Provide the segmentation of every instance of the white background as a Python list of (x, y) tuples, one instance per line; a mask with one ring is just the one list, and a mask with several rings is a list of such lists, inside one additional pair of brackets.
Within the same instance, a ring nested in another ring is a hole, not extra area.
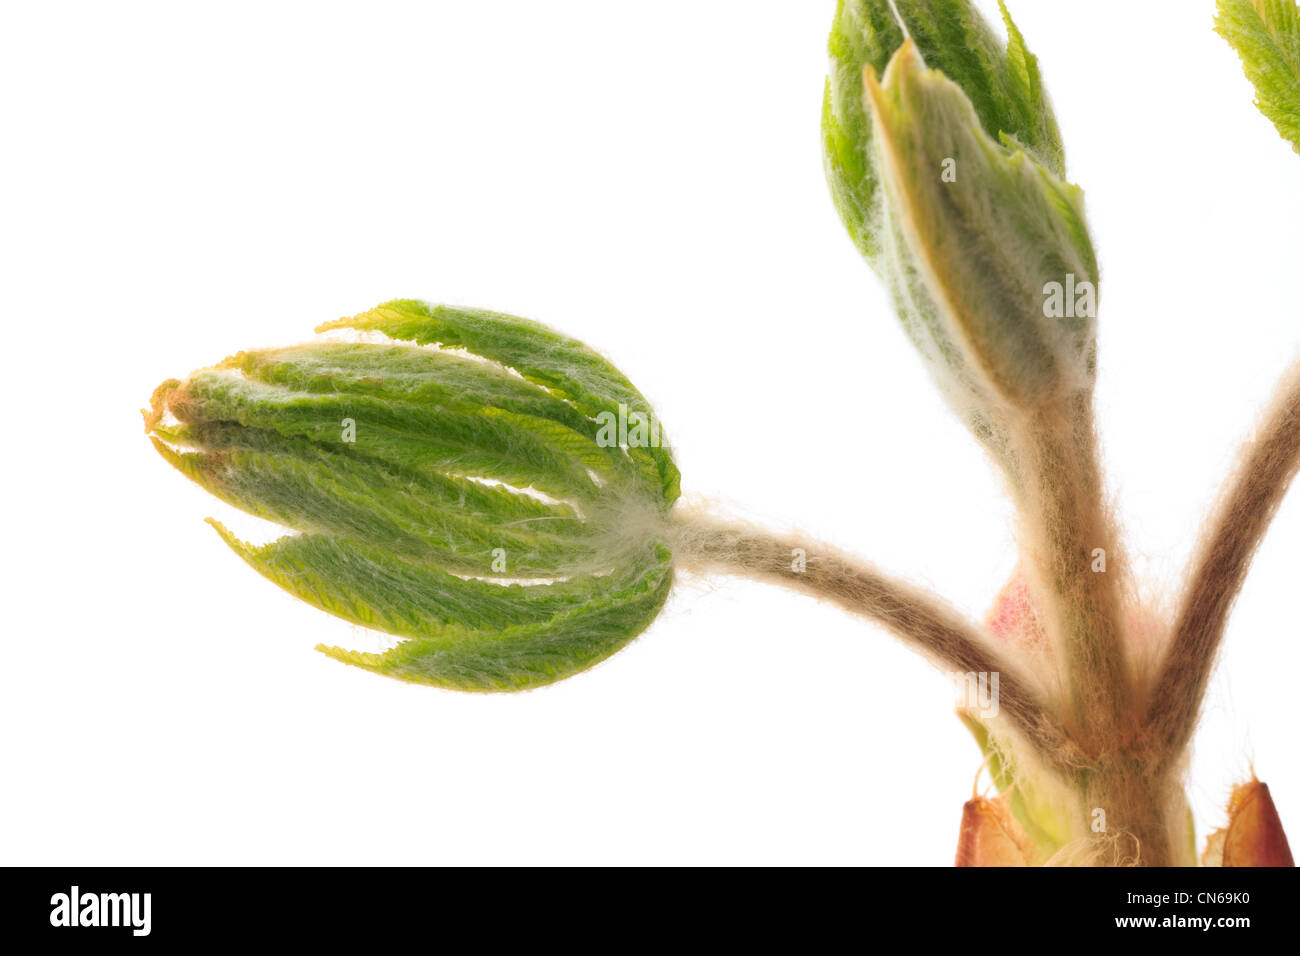
[[(145, 438), (139, 413), (155, 385), (244, 348), (304, 341), (316, 324), (400, 296), (493, 308), (540, 319), (605, 351), (653, 401), (673, 440), (687, 490), (833, 540), (981, 615), (1014, 564), (1009, 509), (979, 449), (941, 404), (829, 202), (820, 165), (819, 116), (832, 2), (465, 2), (428, 4), (5, 4), (0, 22), (0, 307), (3, 318), (3, 662), (0, 666), (0, 862), (52, 864), (412, 863), (952, 863), (960, 813), (981, 758), (954, 716), (951, 683), (876, 628), (809, 599), (750, 583), (683, 579), (657, 623), (628, 649), (585, 675), (521, 696), (468, 696), (385, 680), (314, 654), (316, 642), (373, 649), (374, 637), (285, 596), (227, 550), (201, 518), (237, 516), (162, 463)], [(1136, 563), (1155, 599), (1168, 600), (1236, 443), (1299, 344), (1295, 280), (1300, 237), (1300, 161), (1257, 113), (1234, 55), (1211, 30), (1212, 0), (1018, 0), (1013, 12), (1042, 66), (1063, 127), (1071, 178), (1084, 186), (1103, 269), (1099, 411), (1110, 474)], [(1300, 494), (1291, 494), (1263, 547), (1232, 622), (1189, 784), (1201, 831), (1220, 824), (1229, 786), (1254, 770), (1271, 785), (1284, 821), (1300, 835), (1295, 695)]]

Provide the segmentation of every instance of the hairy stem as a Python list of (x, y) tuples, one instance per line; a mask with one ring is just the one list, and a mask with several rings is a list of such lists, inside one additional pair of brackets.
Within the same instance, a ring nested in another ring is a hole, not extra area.
[(1169, 645), (1150, 693), (1149, 732), (1172, 755), (1177, 755), (1190, 739), (1231, 607), (1239, 592), (1252, 559), (1300, 465), (1300, 361), (1296, 361), (1284, 375), (1253, 439), (1242, 448), (1236, 470), (1204, 527), (1177, 612)]
[(1018, 437), (1020, 543), (1042, 602), (1042, 610), (1061, 664), (1070, 720), (1094, 746), (1106, 748), (1128, 712), (1130, 680), (1122, 633), (1122, 580), (1126, 572), (1117, 533), (1106, 510), (1089, 397), (1082, 394), (1069, 402), (1038, 408), (1022, 421)]
[(964, 673), (999, 674), (999, 710), (1047, 764), (1063, 768), (1077, 765), (1083, 759), (1030, 678), (989, 644), (977, 627), (933, 595), (882, 574), (870, 566), (828, 546), (734, 522), (719, 521), (702, 514), (679, 510), (674, 513), (675, 558), (686, 568), (721, 571), (778, 583), (828, 601), (879, 623), (937, 663)]
[(1197, 863), (1187, 843), (1188, 821), (1186, 805), (1181, 791), (1168, 773), (1154, 770), (1148, 754), (1141, 752), (1122, 751), (1106, 755), (1097, 767), (1081, 775), (1079, 786), (1088, 820), (1097, 820), (1097, 810), (1104, 811), (1105, 828), (1091, 833), (1092, 862), (1096, 865), (1187, 866)]

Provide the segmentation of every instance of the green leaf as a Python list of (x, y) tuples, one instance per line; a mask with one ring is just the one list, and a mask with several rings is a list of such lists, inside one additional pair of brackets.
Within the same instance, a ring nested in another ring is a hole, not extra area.
[(858, 0), (839, 0), (829, 40), (830, 67), (823, 100), (822, 129), (825, 170), (832, 198), (853, 241), (870, 261), (879, 253), (878, 228), (875, 218), (877, 179), (871, 148), (871, 122), (864, 99), (863, 72), (869, 66), (881, 73), (893, 52), (902, 42), (904, 36), (887, 3)]
[(245, 544), (213, 521), (223, 538), (255, 569), (296, 596), (345, 620), (408, 638), (382, 655), (319, 645), (318, 650), (339, 661), (406, 681), (465, 691), (513, 691), (543, 685), (584, 670), (625, 646), (652, 621), (664, 604), (672, 581), (671, 555), (655, 544), (607, 577), (581, 576), (556, 584), (504, 585), (457, 577), (425, 564), (402, 560), (385, 551), (348, 540), (315, 535), (290, 536), (260, 548)]
[(1300, 154), (1300, 6), (1293, 0), (1219, 0), (1215, 29), (1238, 53), (1246, 75), (1256, 90), (1256, 106), (1275, 126), (1281, 136), (1291, 143), (1293, 149)]
[[(613, 365), (582, 343), (530, 320), (483, 310), (434, 305), (414, 300), (395, 300), (352, 318), (341, 319), (320, 326), (317, 331), (346, 328), (381, 332), (394, 339), (453, 348), (459, 347), (502, 364), (571, 404), (579, 412), (593, 419), (602, 413), (618, 414), (620, 405), (634, 413), (653, 415), (648, 402)], [(667, 506), (680, 494), (680, 474), (662, 446), (630, 449), (630, 455), (658, 476)]]
[[(583, 344), (516, 317), (400, 301), (333, 324), (353, 327), (383, 341), (319, 341), (301, 346), (245, 352), (157, 388), (145, 418), (154, 445), (166, 460), (217, 497), (292, 532), (262, 548), (244, 544), (217, 525), (223, 539), (256, 569), (288, 591), (333, 614), (407, 639), (385, 655), (326, 650), (331, 656), (390, 676), (464, 690), (508, 690), (534, 686), (580, 671), (625, 645), (655, 617), (671, 586), (671, 556), (659, 542), (664, 517), (678, 493), (679, 477), (647, 402), (616, 368)], [(637, 431), (637, 413), (655, 428)]]

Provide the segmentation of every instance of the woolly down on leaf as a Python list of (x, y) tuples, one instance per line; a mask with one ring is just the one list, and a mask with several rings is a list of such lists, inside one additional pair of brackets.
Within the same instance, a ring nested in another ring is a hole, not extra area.
[(217, 532), (244, 561), (291, 594), (338, 617), (404, 639), (384, 654), (318, 647), (337, 660), (403, 680), (468, 691), (510, 691), (546, 684), (588, 668), (625, 646), (654, 620), (666, 599), (673, 577), (673, 558), (661, 533), (665, 514), (679, 494), (679, 475), (645, 399), (607, 360), (581, 343), (533, 322), (507, 315), (400, 300), (316, 330), (353, 329), (367, 341), (329, 341), (244, 352), (157, 388), (145, 417), (147, 431), (160, 454), (178, 470), (230, 505), (283, 526), (290, 533), (264, 546), (245, 544), (213, 520)]

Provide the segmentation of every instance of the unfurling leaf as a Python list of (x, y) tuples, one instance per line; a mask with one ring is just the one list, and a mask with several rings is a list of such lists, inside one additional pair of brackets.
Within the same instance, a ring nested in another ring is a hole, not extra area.
[(1300, 152), (1300, 5), (1294, 0), (1218, 0), (1218, 13), (1215, 24), (1217, 32), (1235, 49), (1241, 59), (1244, 72), (1256, 90), (1256, 106), (1275, 126), (1281, 136), (1290, 142), (1295, 152)]
[[(880, 82), (868, 71), (867, 94), (872, 111), (874, 148), (880, 179), (883, 248), (880, 261), (906, 328), (944, 393), (959, 408), (994, 418), (1002, 407), (1029, 409), (1090, 389), (1095, 375), (1097, 268), (1084, 216), (1081, 191), (1058, 178), (1026, 152), (989, 138), (962, 88), (924, 65), (910, 40), (895, 55)], [(955, 162), (955, 180), (941, 174), (946, 158)]]
[(1066, 181), (1059, 131), (1034, 58), (1003, 5), (1008, 42), (1004, 45), (966, 0), (841, 0), (830, 38), (831, 66), (823, 112), (824, 153), (831, 194), (855, 243), (886, 283), (906, 331), (953, 410), (1006, 467), (1013, 469), (1012, 420), (1021, 411), (1064, 404), (1092, 390), (1096, 361), (1097, 266), (1085, 218), (1081, 191)]
[(826, 175), (838, 210), (856, 244), (873, 265), (883, 246), (877, 196), (879, 173), (873, 160), (871, 116), (865, 98), (864, 73), (868, 67), (880, 76), (905, 39), (904, 26), (926, 65), (942, 73), (963, 89), (988, 137), (1021, 145), (1059, 179), (1065, 176), (1063, 152), (1054, 113), (1043, 88), (1036, 61), (1004, 5), (1000, 7), (1009, 42), (1004, 45), (968, 0), (848, 0), (839, 0), (829, 41), (830, 69), (825, 91), (822, 122)]
[(672, 557), (661, 539), (662, 518), (678, 495), (679, 477), (654, 414), (640, 393), (605, 359), (581, 343), (524, 319), (482, 311), (397, 300), (317, 330), (352, 328), (382, 341), (320, 341), (294, 347), (246, 352), (157, 388), (145, 421), (156, 447), (170, 463), (221, 499), (292, 532), (262, 547), (243, 543), (213, 521), (222, 537), (249, 564), (292, 594), (341, 618), (406, 639), (382, 655), (320, 647), (335, 659), (401, 679), (464, 690), (513, 690), (545, 684), (589, 667), (623, 647), (654, 620), (672, 585)]

